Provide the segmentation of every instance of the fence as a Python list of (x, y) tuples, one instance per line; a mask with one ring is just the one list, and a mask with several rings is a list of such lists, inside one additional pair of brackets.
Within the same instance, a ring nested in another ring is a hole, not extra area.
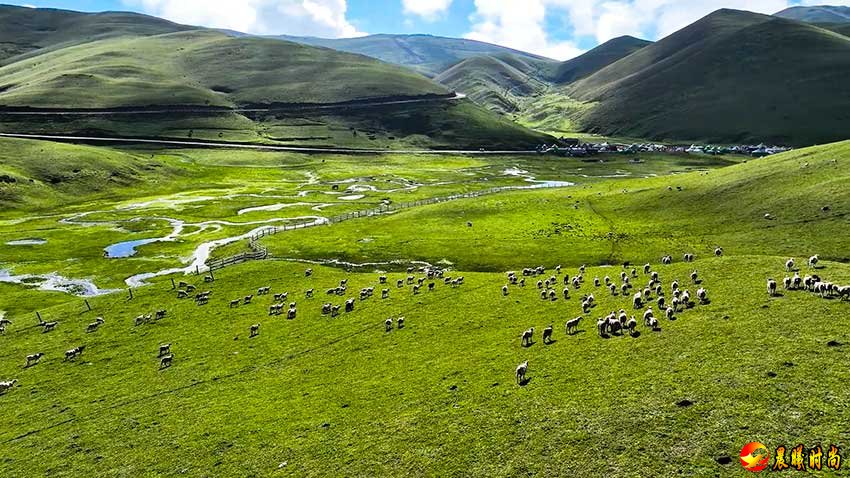
[(252, 251), (243, 253), (227, 258), (212, 261), (207, 264), (211, 271), (250, 260), (262, 260), (268, 257), (268, 250), (256, 242), (262, 238), (282, 232), (322, 225), (330, 225), (353, 219), (376, 216), (410, 208), (439, 203), (460, 199), (474, 198), (498, 193), (505, 191), (564, 187), (560, 184), (555, 183), (551, 184), (542, 183), (534, 186), (505, 186), (440, 197), (429, 198), (407, 202), (387, 204), (381, 204), (379, 207), (361, 211), (356, 211), (312, 222), (280, 226), (270, 226), (259, 231), (251, 236), (248, 244)]

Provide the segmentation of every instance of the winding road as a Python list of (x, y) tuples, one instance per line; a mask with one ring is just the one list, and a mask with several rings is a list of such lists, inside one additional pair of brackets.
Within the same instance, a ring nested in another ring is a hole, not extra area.
[(420, 150), (384, 149), (371, 149), (320, 147), (285, 146), (258, 144), (191, 141), (117, 137), (24, 134), (12, 133), (0, 133), (0, 137), (10, 138), (73, 142), (119, 144), (152, 144), (172, 147), (242, 149), (295, 152), (341, 154), (426, 154), (449, 155), (535, 155), (539, 153), (534, 150)]

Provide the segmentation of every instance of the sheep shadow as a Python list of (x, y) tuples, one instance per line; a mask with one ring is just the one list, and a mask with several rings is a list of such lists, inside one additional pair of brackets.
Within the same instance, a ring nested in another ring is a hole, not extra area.
[(780, 292), (776, 292), (775, 294), (771, 295), (771, 298), (781, 298), (785, 296), (786, 295)]
[(550, 345), (554, 344), (558, 342), (559, 341), (555, 339), (551, 339), (547, 342), (543, 342), (545, 346), (546, 345)]
[(578, 329), (574, 331), (567, 334), (568, 336), (572, 336), (586, 332), (586, 330), (582, 329)]
[(605, 333), (600, 334), (600, 337), (604, 339), (610, 339), (612, 337), (609, 333), (605, 332)]
[(522, 343), (522, 347), (524, 348), (528, 348), (534, 345), (537, 342), (531, 341), (527, 342)]
[(630, 336), (633, 338), (637, 338), (641, 336), (641, 332), (636, 330), (635, 331), (630, 333)]
[(528, 385), (532, 380), (532, 378), (525, 378), (519, 382), (518, 385), (522, 387), (524, 387)]
[(707, 305), (711, 304), (711, 300), (709, 299), (704, 299), (706, 300), (701, 300), (700, 303), (702, 305)]

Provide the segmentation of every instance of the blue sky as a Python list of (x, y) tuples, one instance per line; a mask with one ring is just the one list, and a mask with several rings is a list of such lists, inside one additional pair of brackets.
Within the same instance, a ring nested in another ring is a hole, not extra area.
[(609, 39), (626, 34), (654, 40), (673, 32), (719, 8), (734, 8), (766, 13), (773, 13), (789, 6), (801, 4), (817, 4), (850, 5), (850, 0), (528, 0), (28, 0), (13, 4), (87, 11), (128, 10), (151, 14), (182, 23), (230, 29), (259, 34), (286, 34), (331, 37), (348, 37), (374, 33), (427, 33), (436, 35), (468, 38), (495, 43), (563, 60), (573, 57)]

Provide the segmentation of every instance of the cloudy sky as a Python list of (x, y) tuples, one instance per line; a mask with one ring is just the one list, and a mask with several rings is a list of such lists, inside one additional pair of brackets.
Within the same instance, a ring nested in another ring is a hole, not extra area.
[(62, 8), (85, 11), (130, 10), (159, 16), (181, 23), (231, 29), (253, 34), (285, 34), (327, 37), (350, 37), (376, 33), (419, 33), (468, 38), (495, 43), (563, 60), (573, 57), (609, 39), (626, 34), (652, 40), (662, 37), (719, 8), (734, 8), (772, 14), (791, 5), (814, 4), (850, 5), (850, 0), (31, 0), (15, 3), (28, 6)]

